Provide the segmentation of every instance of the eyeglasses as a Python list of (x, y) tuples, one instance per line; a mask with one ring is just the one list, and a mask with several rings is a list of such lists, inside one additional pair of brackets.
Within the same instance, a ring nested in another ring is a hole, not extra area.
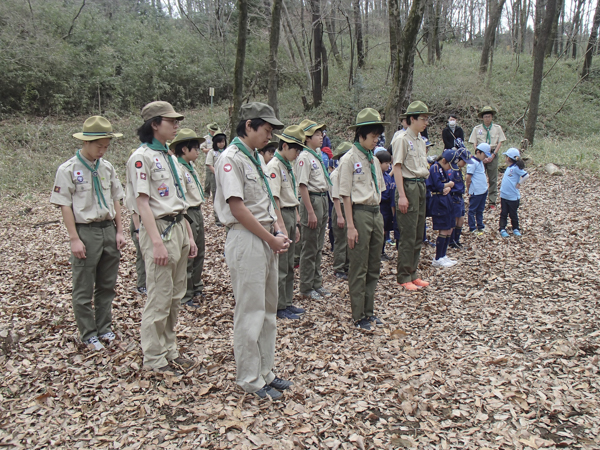
[(418, 121), (419, 120), (426, 122), (429, 122), (429, 117), (418, 117)]
[(163, 118), (162, 120), (170, 123), (174, 126), (178, 126), (180, 123), (180, 121), (176, 119)]

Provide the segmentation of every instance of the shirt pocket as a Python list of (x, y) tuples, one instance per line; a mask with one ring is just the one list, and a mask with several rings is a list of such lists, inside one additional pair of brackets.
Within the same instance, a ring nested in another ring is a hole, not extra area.
[(166, 183), (169, 179), (170, 178), (167, 172), (165, 171), (158, 171), (160, 172), (155, 172), (151, 174), (151, 178), (153, 183), (158, 184)]
[(251, 172), (245, 174), (244, 192), (246, 199), (255, 199), (261, 196), (262, 189), (262, 183), (258, 174)]
[(73, 199), (73, 208), (80, 211), (89, 209), (93, 206), (94, 198), (93, 200), (94, 193), (92, 188), (92, 184), (88, 183), (76, 185), (74, 194)]

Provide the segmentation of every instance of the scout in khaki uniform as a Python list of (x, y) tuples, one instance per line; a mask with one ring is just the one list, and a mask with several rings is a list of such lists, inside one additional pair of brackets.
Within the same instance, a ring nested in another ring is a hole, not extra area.
[(339, 193), (342, 198), (346, 212), (348, 252), (350, 261), (348, 277), (353, 321), (358, 329), (371, 330), (371, 324), (383, 324), (374, 314), (374, 297), (380, 273), (380, 258), (384, 240), (383, 218), (380, 211), (381, 194), (386, 188), (379, 160), (373, 156), (373, 151), (384, 128), (388, 123), (382, 121), (378, 111), (367, 107), (358, 113), (355, 125), (348, 128), (355, 130), (355, 142), (351, 149), (341, 158), (339, 166)]
[(196, 258), (197, 249), (190, 224), (183, 218), (189, 205), (185, 192), (185, 184), (179, 175), (175, 157), (169, 155), (166, 141), (175, 139), (181, 116), (168, 102), (158, 101), (145, 105), (141, 113), (144, 123), (137, 131), (141, 144), (128, 161), (127, 169), (141, 222), (139, 237), (147, 274), (147, 301), (142, 315), (141, 330), (141, 343), (144, 356), (144, 365), (160, 372), (176, 372), (171, 362), (186, 369), (192, 366), (194, 362), (180, 357), (177, 349), (175, 327), (181, 302), (186, 292), (187, 258)]
[(82, 341), (87, 344), (92, 344), (97, 351), (105, 348), (99, 340), (111, 341), (116, 338), (111, 329), (112, 319), (112, 302), (115, 296), (115, 288), (120, 258), (120, 250), (126, 244), (123, 235), (119, 200), (124, 196), (121, 184), (112, 165), (103, 158), (113, 137), (121, 137), (122, 133), (113, 133), (111, 123), (103, 117), (94, 116), (87, 119), (83, 126), (83, 132), (73, 134), (75, 138), (83, 141), (82, 147), (73, 158), (62, 164), (58, 169), (50, 201), (61, 208), (62, 215), (71, 243), (71, 261), (73, 277), (72, 301), (74, 314)]
[(190, 225), (195, 243), (198, 249), (196, 257), (187, 261), (187, 289), (181, 303), (191, 307), (200, 306), (193, 302), (194, 297), (202, 295), (203, 285), (202, 274), (205, 256), (205, 239), (204, 224), (201, 206), (205, 201), (203, 189), (199, 180), (199, 176), (195, 169), (194, 164), (199, 154), (199, 147), (205, 139), (199, 138), (193, 130), (184, 128), (177, 133), (176, 138), (168, 145), (177, 159), (180, 176), (185, 186), (185, 193), (188, 205), (187, 215), (191, 220)]
[[(208, 133), (206, 136), (204, 136), (205, 141), (201, 144), (200, 148), (207, 157), (209, 152), (213, 147), (212, 137), (218, 134), (223, 134), (219, 127), (217, 123), (211, 123), (207, 125)], [(205, 175), (205, 182), (204, 191), (206, 196), (209, 197), (213, 194), (213, 204), (214, 202), (214, 196), (215, 178), (214, 173), (207, 165)]]
[[(212, 149), (206, 153), (206, 160), (205, 165), (210, 171), (212, 177), (214, 181), (214, 167), (216, 162), (227, 146), (227, 142), (226, 135), (219, 130), (212, 138)], [(214, 211), (214, 217), (216, 225), (222, 227), (223, 225), (219, 220), (217, 216), (216, 211)], [(216, 186), (213, 181), (213, 186), (211, 186), (212, 193), (213, 199), (213, 206), (216, 193)]]
[(287, 128), (279, 135), (280, 141), (278, 150), (268, 164), (266, 172), (276, 205), (277, 221), (279, 228), (290, 241), (287, 252), (279, 255), (279, 271), (278, 294), (277, 317), (284, 319), (298, 319), (305, 310), (293, 305), (294, 287), (294, 248), (299, 239), (298, 188), (292, 164), (304, 147), (304, 132), (299, 126), (295, 125)]
[[(136, 250), (136, 266), (137, 284), (136, 291), (141, 294), (147, 294), (146, 283), (146, 278), (145, 265), (139, 243), (139, 237), (140, 219), (137, 210), (136, 202), (132, 192), (132, 186), (127, 176), (125, 191), (125, 206), (131, 213), (130, 228), (129, 226), (130, 235)], [(133, 149), (130, 153), (131, 156), (137, 149)]]
[(477, 116), (483, 120), (483, 124), (478, 125), (473, 129), (468, 142), (472, 143), (475, 151), (480, 143), (486, 143), (490, 145), (491, 149), (491, 156), (484, 159), (483, 161), (489, 184), (489, 206), (491, 210), (495, 210), (498, 193), (498, 156), (501, 147), (506, 138), (500, 125), (492, 123), (494, 117), (498, 112), (490, 106), (484, 106)]
[(423, 102), (417, 101), (410, 104), (405, 114), (408, 125), (407, 131), (392, 143), (393, 159), (393, 171), (396, 183), (397, 220), (400, 235), (398, 250), (397, 280), (406, 290), (416, 290), (420, 287), (427, 287), (429, 283), (419, 278), (416, 271), (418, 266), (425, 227), (426, 201), (426, 180), (429, 175), (429, 167), (426, 155), (426, 145), (420, 134), (426, 127), (431, 114)]
[(297, 159), (296, 167), (300, 193), (302, 200), (300, 206), (301, 229), (300, 280), (300, 293), (303, 298), (314, 299), (320, 299), (331, 296), (330, 292), (322, 286), (321, 260), (328, 220), (328, 190), (332, 184), (321, 156), (320, 147), (322, 143), (325, 126), (309, 120), (305, 120), (299, 124), (306, 136), (306, 146)]
[[(349, 261), (348, 257), (347, 234), (347, 224), (345, 219), (344, 206), (339, 194), (339, 165), (331, 172), (330, 176), (332, 183), (330, 190), (330, 194), (333, 202), (332, 217), (332, 229), (335, 243), (333, 252), (334, 254), (333, 269), (336, 277), (344, 280), (348, 280)], [(338, 145), (333, 154), (333, 159), (338, 160), (352, 148), (351, 142), (343, 142)]]
[(274, 158), (275, 152), (277, 151), (279, 144), (277, 141), (270, 141), (267, 145), (260, 149), (258, 149), (260, 159), (264, 169), (265, 170), (270, 161)]
[(278, 254), (286, 252), (289, 247), (289, 240), (279, 228), (275, 211), (275, 203), (268, 182), (255, 149), (264, 147), (271, 137), (273, 128), (282, 129), (283, 125), (276, 117), (272, 108), (264, 103), (252, 102), (243, 105), (239, 113), (240, 121), (236, 129), (237, 136), (217, 161), (216, 170), (217, 193), (215, 204), (219, 217), (229, 230), (225, 246), (225, 254), (236, 304), (234, 314), (234, 353), (236, 364), (236, 382), (244, 391), (255, 394), (261, 398), (268, 396), (274, 399), (283, 396), (279, 391), (289, 388), (293, 383), (276, 377), (273, 372), (276, 330), (276, 315), (278, 299)]

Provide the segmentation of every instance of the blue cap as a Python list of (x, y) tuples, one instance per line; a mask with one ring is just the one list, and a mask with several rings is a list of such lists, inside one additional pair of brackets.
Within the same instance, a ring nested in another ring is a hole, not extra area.
[(475, 161), (472, 160), (473, 155), (465, 148), (463, 147), (457, 150), (457, 157), (462, 160), (466, 162), (468, 164), (475, 164)]
[(491, 148), (489, 144), (485, 143), (480, 143), (476, 148), (485, 154), (486, 154), (487, 157), (491, 157)]
[(433, 144), (428, 140), (429, 139), (423, 136), (421, 136), (421, 138), (425, 143), (426, 147), (433, 146)]
[(380, 152), (383, 151), (387, 151), (387, 149), (385, 147), (379, 146), (375, 148), (373, 154), (375, 155)]
[(456, 146), (458, 149), (463, 148), (465, 148), (465, 146), (464, 142), (462, 138), (456, 138), (455, 141)]
[(466, 149), (462, 148), (457, 150), (449, 149), (444, 150), (442, 156), (451, 166), (455, 170), (459, 170), (458, 163), (461, 160), (468, 164), (473, 164), (472, 156)]
[(505, 152), (502, 154), (505, 155), (514, 160), (515, 160), (520, 157), (520, 153), (518, 149), (514, 148), (510, 148)]

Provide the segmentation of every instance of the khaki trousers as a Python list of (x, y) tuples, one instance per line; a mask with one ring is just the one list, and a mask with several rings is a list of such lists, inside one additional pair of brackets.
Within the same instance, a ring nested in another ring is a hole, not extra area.
[(278, 280), (278, 302), (277, 309), (281, 310), (293, 305), (294, 289), (294, 260), (296, 229), (296, 217), (295, 208), (282, 208), (281, 211), (283, 218), (286, 231), (291, 242), (287, 252), (278, 255), (278, 267), (279, 271)]
[(78, 234), (86, 249), (86, 258), (80, 259), (71, 254), (72, 276), (72, 303), (75, 318), (81, 338), (83, 342), (93, 336), (98, 336), (111, 331), (112, 315), (112, 302), (115, 296), (115, 287), (117, 278), (120, 255), (116, 242), (116, 226), (112, 224), (103, 228), (82, 224), (76, 224)]
[(135, 224), (131, 218), (129, 228), (131, 237), (133, 241), (136, 251), (136, 262), (137, 284), (137, 288), (146, 288), (146, 276), (145, 265), (140, 247), (139, 240), (139, 234), (135, 232)]
[(348, 248), (349, 261), (350, 260), (348, 277), (353, 321), (374, 316), (374, 297), (380, 273), (381, 257), (381, 250), (384, 240), (383, 219), (378, 205), (373, 206), (353, 205), (353, 216), (355, 228), (358, 232), (358, 240), (353, 249)]
[(489, 164), (484, 164), (486, 173), (487, 174), (489, 186), (488, 191), (489, 204), (496, 204), (497, 199), (498, 195), (498, 162), (500, 155), (497, 155)]
[(214, 202), (214, 196), (215, 192), (216, 182), (215, 176), (208, 166), (206, 166), (205, 175), (204, 193), (207, 198), (212, 194), (213, 198), (213, 204)]
[(328, 221), (328, 203), (327, 196), (310, 195), (310, 200), (317, 219), (317, 226), (314, 230), (308, 227), (308, 213), (303, 203), (300, 203), (301, 231), (301, 236), (302, 248), (300, 258), (300, 292), (305, 294), (314, 289), (318, 289), (322, 287), (322, 274), (321, 270), (322, 252)]
[(193, 222), (190, 225), (193, 235), (194, 241), (198, 248), (198, 253), (195, 258), (187, 260), (187, 287), (186, 292), (181, 301), (182, 304), (193, 299), (194, 293), (203, 290), (202, 274), (205, 256), (205, 238), (203, 216), (201, 209), (190, 209), (186, 212)]
[[(167, 266), (159, 266), (154, 263), (153, 244), (144, 227), (140, 228), (140, 243), (145, 263), (147, 276), (147, 299), (142, 316), (141, 331), (141, 343), (144, 356), (144, 364), (154, 369), (163, 367), (179, 356), (176, 341), (175, 327), (181, 302), (186, 290), (186, 277), (187, 259), (190, 248), (188, 232), (183, 220), (171, 227), (171, 240), (163, 241), (169, 256)], [(171, 223), (157, 218), (156, 223), (159, 234), (164, 231)]]
[[(345, 222), (344, 228), (339, 228), (337, 224), (337, 214), (334, 206), (332, 210), (332, 229), (334, 237), (334, 258), (333, 267), (334, 273), (344, 272), (348, 272), (349, 268), (348, 250), (347, 231), (347, 225)], [(341, 204), (341, 208), (344, 218), (345, 218), (344, 206)]]
[(278, 297), (278, 257), (264, 241), (249, 231), (238, 226), (229, 230), (225, 246), (226, 261), (230, 271), (231, 282), (236, 304), (234, 312), (234, 353), (236, 364), (236, 382), (244, 391), (252, 393), (271, 383), (275, 377), (272, 371), (274, 360), (276, 330), (276, 316)]
[[(425, 227), (426, 201), (426, 187), (424, 182), (417, 182), (404, 180), (404, 186), (405, 194), (409, 203), (407, 213), (403, 214), (397, 208), (397, 222), (400, 233), (400, 238), (398, 250), (397, 277), (398, 283), (403, 284), (418, 279), (417, 272)], [(399, 194), (396, 190), (396, 206), (398, 202)]]

